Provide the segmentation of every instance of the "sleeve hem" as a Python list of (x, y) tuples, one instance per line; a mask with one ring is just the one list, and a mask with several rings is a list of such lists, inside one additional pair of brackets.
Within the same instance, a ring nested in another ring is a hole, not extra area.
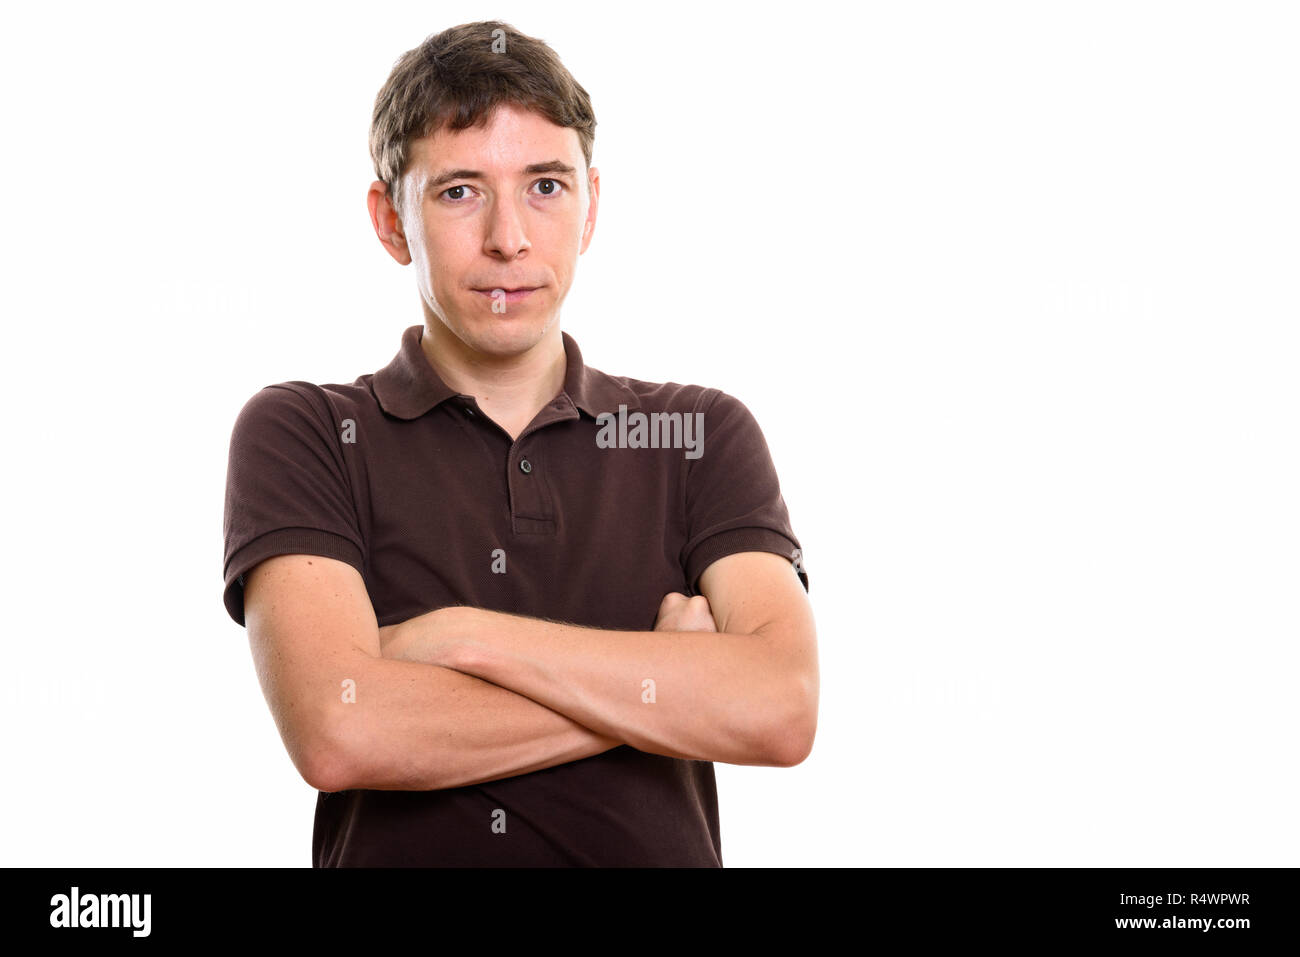
[(241, 548), (230, 557), (225, 568), (224, 604), (232, 619), (241, 626), (245, 625), (243, 601), (243, 587), (246, 573), (265, 559), (284, 554), (310, 554), (340, 560), (352, 566), (365, 577), (364, 557), (361, 549), (352, 540), (336, 533), (311, 528), (283, 528), (266, 533)]
[[(713, 562), (732, 554), (750, 551), (773, 552), (793, 562), (798, 545), (782, 533), (763, 527), (743, 527), (723, 531), (702, 541), (686, 556), (685, 565), (686, 575), (691, 591), (697, 595), (698, 579)], [(810, 590), (807, 572), (795, 569), (805, 590)]]

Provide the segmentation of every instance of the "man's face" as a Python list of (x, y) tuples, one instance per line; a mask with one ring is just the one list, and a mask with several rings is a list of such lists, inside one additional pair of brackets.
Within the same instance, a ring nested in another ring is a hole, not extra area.
[[(472, 352), (497, 356), (519, 355), (534, 346), (555, 326), (575, 273), (578, 257), (590, 243), (597, 210), (600, 177), (594, 167), (588, 175), (576, 131), (553, 124), (542, 115), (506, 104), (492, 113), (485, 127), (455, 131), (443, 130), (415, 142), (403, 184), (404, 203), (393, 229), (402, 239), (384, 244), (399, 262), (414, 262), (428, 328), (440, 339), (439, 322)], [(382, 217), (376, 224), (383, 240)]]

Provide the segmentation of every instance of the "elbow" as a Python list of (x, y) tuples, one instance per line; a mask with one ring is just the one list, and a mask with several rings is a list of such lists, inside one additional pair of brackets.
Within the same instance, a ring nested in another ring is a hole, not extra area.
[(349, 789), (353, 786), (349, 783), (350, 776), (346, 767), (333, 755), (321, 755), (309, 763), (299, 769), (304, 780), (316, 790), (324, 792), (335, 792)]
[(803, 762), (811, 752), (815, 736), (815, 724), (802, 723), (792, 725), (777, 731), (769, 736), (767, 763), (771, 766), (782, 767), (793, 767)]
[(322, 734), (313, 748), (304, 751), (295, 762), (304, 780), (315, 789), (326, 793), (359, 789), (436, 790), (457, 785), (444, 781), (441, 774), (434, 776), (427, 769), (417, 774), (415, 769), (404, 765), (399, 769), (389, 761), (389, 756), (363, 728), (350, 723), (346, 728), (335, 728), (333, 734)]
[(320, 734), (308, 744), (300, 748), (294, 756), (294, 763), (305, 782), (315, 789), (324, 792), (334, 792), (352, 789), (354, 785), (354, 767), (350, 757), (350, 752), (338, 735)]
[(779, 767), (793, 767), (803, 762), (811, 753), (815, 737), (817, 721), (817, 694), (815, 688), (803, 681), (792, 697), (792, 706), (785, 710), (781, 720), (769, 728), (766, 737), (766, 764)]
[(349, 789), (349, 771), (336, 754), (320, 753), (309, 759), (297, 762), (298, 769), (305, 782), (314, 789), (324, 792), (335, 792)]

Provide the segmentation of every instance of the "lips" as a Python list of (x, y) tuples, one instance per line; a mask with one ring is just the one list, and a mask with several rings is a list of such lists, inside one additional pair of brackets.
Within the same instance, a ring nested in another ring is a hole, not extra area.
[[(524, 301), (539, 287), (506, 287), (502, 286), (489, 289), (475, 289), (474, 291), (492, 300), (504, 299), (505, 303), (514, 303)], [(503, 295), (496, 295), (499, 289)]]

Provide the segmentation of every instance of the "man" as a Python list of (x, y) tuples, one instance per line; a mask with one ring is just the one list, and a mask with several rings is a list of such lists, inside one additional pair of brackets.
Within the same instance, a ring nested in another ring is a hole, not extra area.
[(815, 633), (799, 551), (762, 433), (743, 404), (717, 389), (612, 377), (587, 366), (558, 320), (578, 259), (592, 240), (599, 195), (599, 171), (590, 166), (595, 120), (588, 97), (546, 45), (496, 21), (449, 28), (400, 58), (376, 101), (370, 143), (378, 177), (367, 199), (377, 238), (399, 264), (413, 264), (424, 312), (389, 365), (346, 386), (289, 382), (265, 388), (244, 405), (232, 434), (225, 520), (225, 607), (247, 630), (260, 680), (289, 754), (305, 780), (319, 790), (313, 845), (315, 866), (594, 865), (722, 866), (713, 761), (788, 767), (805, 759), (815, 734), (818, 686)]

